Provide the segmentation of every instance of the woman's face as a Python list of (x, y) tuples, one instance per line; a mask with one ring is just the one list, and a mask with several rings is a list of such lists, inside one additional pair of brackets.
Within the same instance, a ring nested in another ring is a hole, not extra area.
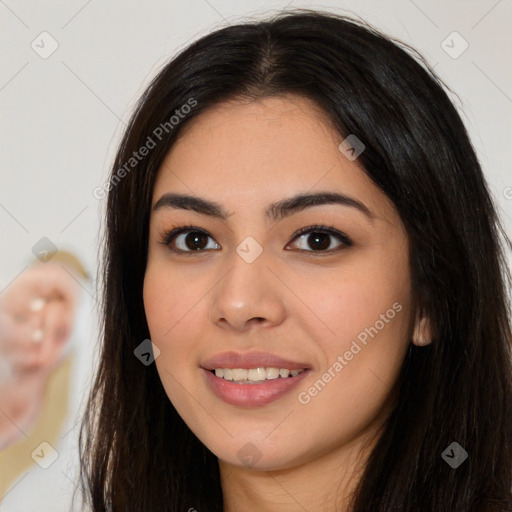
[[(196, 436), (226, 464), (269, 470), (287, 468), (344, 450), (374, 431), (383, 423), (392, 404), (391, 389), (398, 376), (412, 332), (411, 293), (407, 235), (394, 206), (359, 167), (355, 152), (338, 149), (343, 140), (311, 102), (296, 96), (279, 96), (256, 101), (222, 103), (202, 113), (187, 125), (160, 168), (154, 188), (150, 226), (149, 253), (144, 285), (144, 302), (151, 338), (160, 351), (155, 363), (169, 399)], [(184, 231), (168, 238), (169, 230), (186, 226)]]

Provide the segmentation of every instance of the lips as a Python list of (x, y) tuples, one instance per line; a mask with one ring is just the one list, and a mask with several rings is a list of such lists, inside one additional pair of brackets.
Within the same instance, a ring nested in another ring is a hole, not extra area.
[(286, 368), (290, 370), (311, 369), (311, 366), (304, 362), (292, 361), (273, 354), (262, 352), (254, 352), (240, 353), (231, 351), (218, 354), (204, 361), (201, 365), (205, 370), (213, 370), (217, 368), (233, 368), (248, 369), (262, 367)]
[(261, 383), (249, 384), (230, 382), (216, 376), (210, 371), (203, 368), (201, 371), (206, 385), (217, 397), (226, 403), (236, 406), (241, 407), (251, 408), (264, 406), (285, 396), (298, 386), (301, 381), (308, 375), (310, 371), (306, 370), (293, 377), (265, 381)]
[[(234, 406), (251, 408), (264, 406), (289, 394), (311, 371), (311, 366), (304, 362), (292, 361), (270, 353), (258, 352), (239, 353), (235, 352), (224, 352), (207, 359), (201, 365), (202, 372), (205, 384), (214, 394), (223, 401)], [(304, 370), (296, 375), (285, 378), (277, 378), (259, 382), (245, 383), (233, 381), (229, 381), (215, 375), (214, 370), (221, 368), (243, 369), (264, 368), (285, 368), (289, 370)]]

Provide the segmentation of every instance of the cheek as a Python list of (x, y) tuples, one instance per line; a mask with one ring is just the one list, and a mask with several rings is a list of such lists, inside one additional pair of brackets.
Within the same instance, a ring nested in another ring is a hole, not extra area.
[(160, 355), (155, 361), (165, 387), (169, 394), (178, 383), (170, 375), (174, 376), (179, 383), (187, 384), (190, 374), (190, 367), (196, 365), (199, 369), (198, 350), (197, 344), (204, 338), (204, 324), (198, 320), (206, 315), (204, 298), (208, 289), (204, 282), (198, 280), (197, 276), (189, 275), (181, 270), (177, 272), (169, 269), (169, 265), (153, 263), (147, 267), (144, 283), (143, 293), (145, 312), (152, 342), (160, 349)]
[(143, 294), (146, 317), (152, 342), (159, 348), (160, 354), (154, 361), (163, 386), (170, 401), (181, 416), (185, 418), (193, 429), (201, 422), (193, 405), (194, 401), (190, 399), (190, 392), (195, 389), (193, 377), (198, 377), (190, 371), (191, 364), (196, 360), (197, 348), (194, 344), (194, 340), (200, 339), (197, 317), (200, 303), (196, 297), (199, 291), (194, 284), (188, 284), (183, 279), (171, 274), (164, 268), (158, 269), (156, 265), (148, 266), (145, 277)]
[(188, 323), (191, 311), (187, 316), (187, 299), (182, 294), (178, 294), (173, 291), (183, 289), (173, 277), (165, 272), (159, 272), (157, 266), (153, 265), (147, 268), (144, 283), (143, 297), (146, 317), (152, 342), (159, 348), (160, 354), (155, 362), (166, 391), (169, 395), (174, 381), (170, 376), (179, 374), (187, 359), (187, 351), (191, 348), (189, 343), (179, 343), (179, 331)]
[[(397, 378), (407, 350), (410, 319), (410, 288), (408, 275), (399, 262), (381, 257), (380, 261), (376, 260), (356, 269), (356, 265), (339, 274), (337, 278), (318, 282), (308, 290), (309, 306), (329, 328), (329, 334), (324, 336), (325, 330), (317, 319), (309, 324), (310, 332), (314, 333), (316, 341), (325, 357), (325, 363), (317, 373), (316, 378), (300, 389), (299, 401), (308, 411), (308, 417), (329, 416), (328, 424), (339, 425), (339, 418), (345, 418), (353, 433), (367, 426), (385, 404), (392, 386)], [(332, 435), (337, 435), (335, 426)]]
[(308, 298), (307, 304), (314, 314), (310, 323), (310, 328), (315, 329), (325, 352), (333, 356), (333, 351), (349, 350), (351, 341), (358, 338), (363, 342), (374, 333), (376, 328), (380, 336), (392, 338), (398, 342), (406, 336), (409, 324), (410, 287), (407, 273), (393, 267), (393, 262), (385, 266), (384, 261), (378, 265), (366, 265), (364, 269), (352, 267), (336, 274), (332, 273), (324, 279), (316, 279), (314, 284), (302, 290), (302, 295)]
[(176, 333), (186, 331), (190, 335), (197, 324), (198, 311), (201, 307), (201, 300), (206, 294), (208, 289), (204, 282), (198, 280), (197, 276), (183, 271), (176, 272), (171, 270), (169, 265), (150, 264), (146, 271), (143, 292), (145, 312), (150, 332), (153, 337), (152, 341), (158, 345), (159, 341), (162, 345), (161, 350), (171, 345), (176, 338)]
[(338, 417), (351, 417), (358, 427), (362, 428), (364, 423), (374, 417), (386, 401), (387, 396), (398, 376), (407, 350), (410, 319), (410, 284), (406, 261), (402, 266), (398, 259), (394, 259), (384, 256), (348, 267), (335, 279), (327, 280), (309, 291), (311, 307), (329, 328), (328, 335), (324, 335), (325, 329), (320, 333), (318, 320), (310, 325), (325, 361), (315, 380), (299, 391), (304, 393), (299, 401), (308, 407), (313, 414), (325, 414), (325, 409), (330, 408), (333, 422)]

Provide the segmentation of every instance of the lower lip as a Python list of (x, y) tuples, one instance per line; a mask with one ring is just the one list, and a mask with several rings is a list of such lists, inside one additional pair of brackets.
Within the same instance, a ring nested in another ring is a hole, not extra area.
[(238, 384), (216, 376), (213, 372), (202, 368), (208, 385), (219, 398), (232, 405), (251, 407), (256, 407), (265, 405), (277, 400), (293, 390), (306, 376), (310, 370), (305, 370), (294, 377), (281, 378), (266, 380), (259, 384)]

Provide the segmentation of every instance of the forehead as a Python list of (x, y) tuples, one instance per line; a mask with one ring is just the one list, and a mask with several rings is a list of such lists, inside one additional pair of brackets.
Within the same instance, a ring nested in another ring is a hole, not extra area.
[(189, 122), (185, 127), (163, 162), (155, 182), (153, 205), (163, 193), (170, 191), (198, 195), (228, 205), (233, 205), (234, 210), (245, 204), (264, 207), (270, 202), (292, 195), (320, 189), (352, 195), (363, 201), (378, 215), (389, 216), (394, 214), (393, 205), (365, 173), (357, 161), (349, 161), (338, 147), (344, 138), (335, 128), (321, 108), (308, 99), (293, 95), (287, 95), (254, 100), (235, 100), (214, 105)]

